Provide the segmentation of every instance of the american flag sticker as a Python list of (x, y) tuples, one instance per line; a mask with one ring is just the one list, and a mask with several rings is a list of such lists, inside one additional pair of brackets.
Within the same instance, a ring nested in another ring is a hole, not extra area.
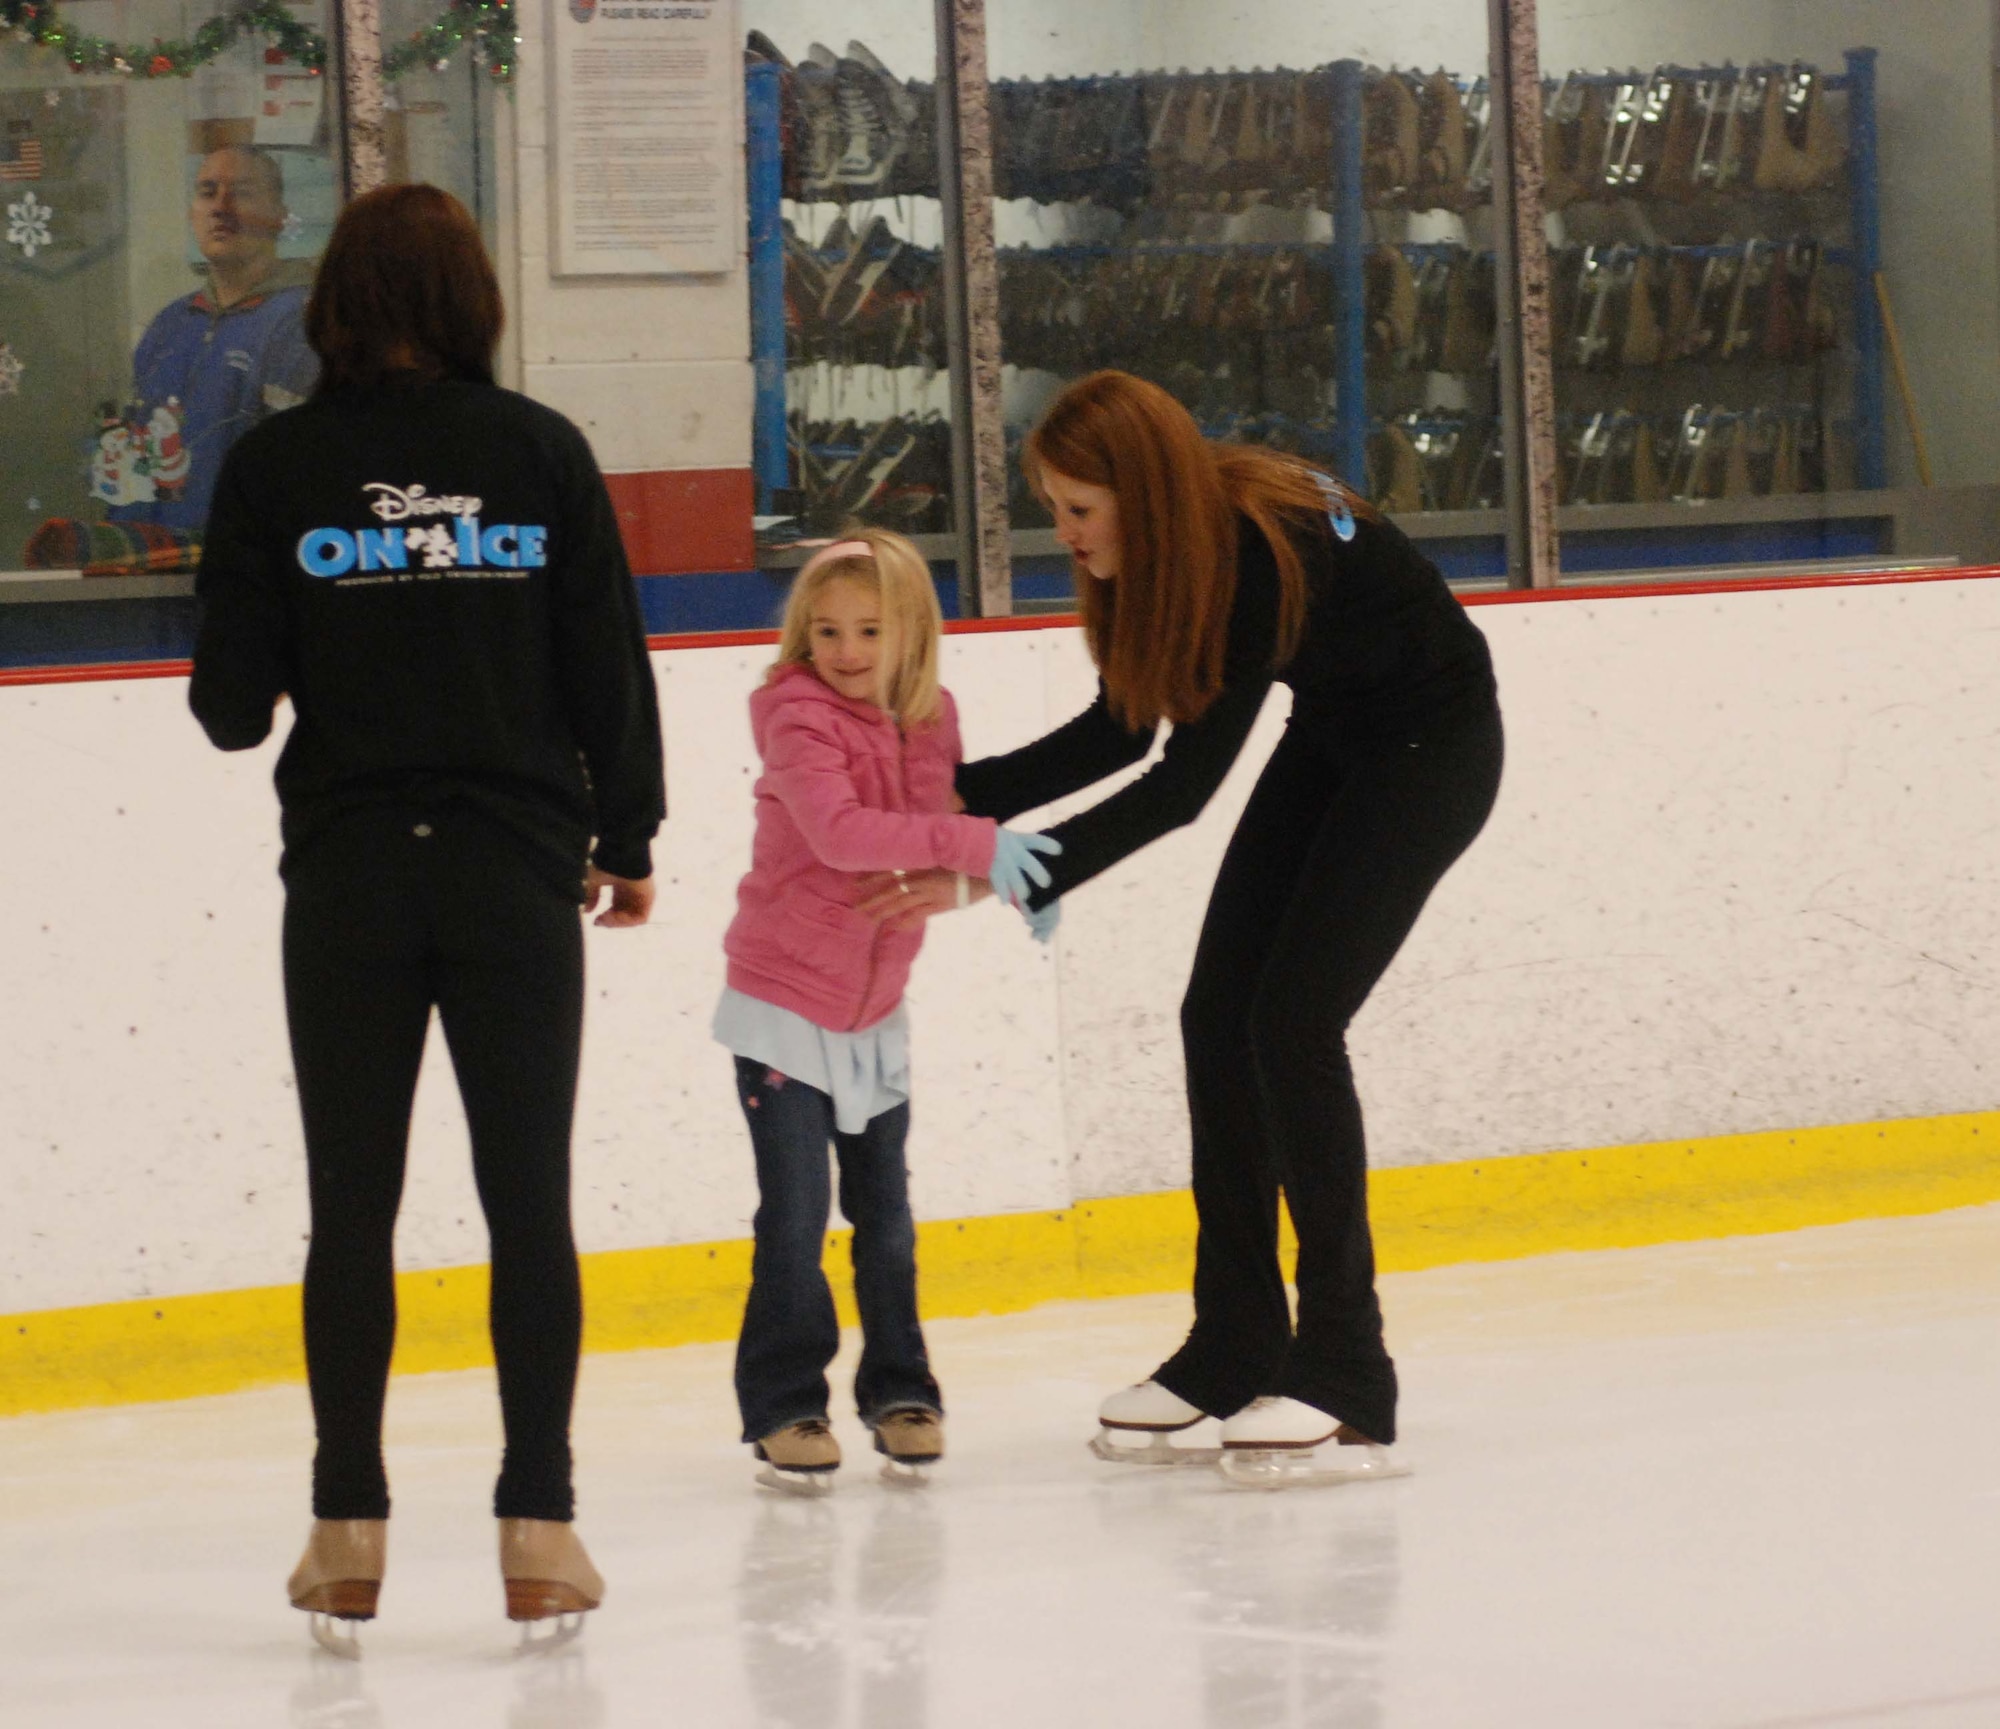
[(26, 182), (38, 180), (44, 171), (44, 155), (40, 140), (29, 138), (10, 144), (0, 142), (0, 182)]

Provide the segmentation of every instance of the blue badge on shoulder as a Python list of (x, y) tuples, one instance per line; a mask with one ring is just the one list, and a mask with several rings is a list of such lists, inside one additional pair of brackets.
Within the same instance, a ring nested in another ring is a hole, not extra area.
[(1337, 539), (1344, 543), (1351, 542), (1357, 533), (1355, 517), (1341, 490), (1325, 475), (1315, 475), (1328, 508), (1328, 520)]

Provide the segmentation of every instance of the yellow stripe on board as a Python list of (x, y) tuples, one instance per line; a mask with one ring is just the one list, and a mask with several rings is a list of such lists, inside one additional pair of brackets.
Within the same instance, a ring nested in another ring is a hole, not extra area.
[[(1380, 1268), (1401, 1272), (1460, 1262), (1773, 1232), (1861, 1219), (1921, 1214), (2000, 1200), (2000, 1112), (1388, 1169), (1371, 1176), (1371, 1204)], [(17, 1314), (0, 1320), (0, 1414), (192, 1397), (303, 1376), (296, 1285)], [(1182, 1191), (1089, 1201), (1066, 1210), (926, 1223), (918, 1227), (923, 1309), (931, 1317), (1018, 1311), (1041, 1303), (1185, 1289), (1191, 1276), (1195, 1219), (1190, 1196)], [(585, 1257), (586, 1349), (608, 1352), (733, 1338), (749, 1278), (750, 1244), (737, 1240), (593, 1254)], [(486, 1327), (487, 1272), (483, 1266), (400, 1274), (397, 1372), (461, 1369), (491, 1363)], [(843, 1231), (828, 1237), (843, 1324), (854, 1321)]]

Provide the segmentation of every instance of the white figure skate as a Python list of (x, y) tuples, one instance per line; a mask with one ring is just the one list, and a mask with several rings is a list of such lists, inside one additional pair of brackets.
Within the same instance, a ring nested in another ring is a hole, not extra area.
[(817, 1496), (831, 1493), (842, 1454), (825, 1418), (809, 1418), (775, 1430), (754, 1444), (754, 1456), (766, 1466), (755, 1478), (759, 1485), (790, 1494)]
[(1090, 1449), (1099, 1459), (1119, 1463), (1170, 1466), (1214, 1463), (1221, 1457), (1212, 1417), (1151, 1379), (1111, 1395), (1100, 1405), (1100, 1433), (1090, 1441)]
[(1312, 1485), (1327, 1485), (1410, 1475), (1410, 1467), (1392, 1457), (1390, 1450), (1322, 1410), (1293, 1398), (1258, 1398), (1223, 1424), (1220, 1469), (1227, 1480), (1240, 1487), (1270, 1489)]
[(885, 1456), (880, 1476), (885, 1483), (901, 1487), (923, 1487), (929, 1483), (929, 1470), (945, 1454), (942, 1420), (938, 1413), (923, 1407), (905, 1407), (887, 1412), (872, 1423), (875, 1450)]

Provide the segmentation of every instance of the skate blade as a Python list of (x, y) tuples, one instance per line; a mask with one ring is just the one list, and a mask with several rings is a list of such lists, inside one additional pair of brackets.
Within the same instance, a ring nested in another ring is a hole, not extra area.
[(580, 1638), (585, 1624), (586, 1611), (573, 1611), (550, 1617), (543, 1617), (519, 1623), (521, 1629), (515, 1655), (523, 1657), (539, 1656), (571, 1645)]
[(1267, 1490), (1314, 1486), (1329, 1486), (1410, 1476), (1413, 1469), (1380, 1447), (1328, 1446), (1329, 1458), (1321, 1459), (1316, 1449), (1224, 1449), (1219, 1468), (1226, 1481), (1239, 1488)]
[(766, 1464), (757, 1474), (755, 1480), (759, 1486), (781, 1493), (806, 1498), (819, 1498), (830, 1494), (834, 1487), (835, 1473), (833, 1469), (812, 1472), (786, 1469)]
[(924, 1489), (930, 1485), (930, 1470), (936, 1460), (912, 1461), (900, 1461), (893, 1458), (886, 1458), (879, 1469), (880, 1480), (886, 1485), (902, 1489)]
[(358, 1635), (359, 1621), (318, 1611), (308, 1611), (308, 1627), (310, 1636), (316, 1646), (333, 1656), (348, 1661), (358, 1662), (362, 1656)]
[[(1173, 1445), (1173, 1436), (1187, 1431), (1149, 1431), (1104, 1428), (1087, 1444), (1094, 1456), (1107, 1462), (1169, 1468), (1216, 1463), (1223, 1456), (1221, 1447), (1179, 1446)], [(1136, 1446), (1113, 1437), (1146, 1435), (1145, 1443)]]

